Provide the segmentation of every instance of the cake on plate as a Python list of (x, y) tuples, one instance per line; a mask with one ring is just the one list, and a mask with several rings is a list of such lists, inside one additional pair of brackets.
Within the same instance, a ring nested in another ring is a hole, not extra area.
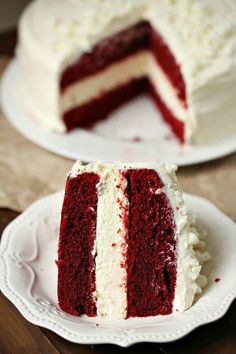
[(185, 205), (175, 176), (176, 167), (172, 165), (155, 164), (92, 163), (86, 165), (76, 162), (69, 174), (66, 183), (64, 200), (62, 209), (58, 255), (58, 299), (60, 308), (71, 315), (106, 316), (113, 318), (143, 317), (158, 315), (165, 315), (175, 312), (182, 312), (191, 306), (196, 295), (201, 293), (207, 279), (200, 273), (204, 259), (208, 258), (208, 254), (201, 249), (204, 244), (194, 226), (194, 222)]
[(135, 0), (67, 0), (35, 0), (27, 7), (20, 20), (17, 53), (20, 67), (22, 90), (25, 94), (28, 109), (50, 130), (62, 132), (78, 127), (89, 126), (104, 118), (117, 107), (143, 92), (149, 93), (167, 123), (181, 142), (203, 144), (229, 138), (236, 130), (236, 107), (235, 103), (236, 91), (236, 2), (229, 0), (190, 0)]

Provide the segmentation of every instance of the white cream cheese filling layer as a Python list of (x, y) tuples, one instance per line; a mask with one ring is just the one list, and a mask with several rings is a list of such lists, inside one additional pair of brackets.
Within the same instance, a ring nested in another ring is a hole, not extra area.
[(127, 277), (125, 265), (125, 256), (127, 248), (127, 244), (125, 240), (126, 232), (124, 223), (121, 217), (124, 212), (124, 208), (128, 205), (128, 201), (124, 195), (123, 191), (126, 185), (126, 180), (121, 175), (117, 168), (112, 168), (102, 174), (101, 187), (99, 193), (97, 211), (96, 246), (96, 257), (95, 261), (96, 265), (95, 271), (96, 281), (97, 315), (118, 318), (126, 318), (127, 302), (127, 292), (126, 288), (127, 282)]
[(166, 105), (177, 119), (183, 122), (186, 122), (188, 117), (188, 112), (183, 103), (178, 99), (177, 92), (151, 52), (147, 50), (143, 50), (126, 58), (108, 66), (108, 67), (96, 74), (87, 78), (82, 79), (66, 88), (61, 97), (60, 104), (61, 114), (75, 107), (85, 104), (91, 100), (98, 97), (104, 93), (114, 89), (120, 85), (124, 85), (132, 80), (144, 77), (148, 77), (152, 83), (156, 91)]

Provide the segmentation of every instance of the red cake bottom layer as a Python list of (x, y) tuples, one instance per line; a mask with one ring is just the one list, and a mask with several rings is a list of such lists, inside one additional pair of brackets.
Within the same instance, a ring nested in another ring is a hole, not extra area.
[(96, 316), (96, 305), (94, 297), (95, 287), (95, 263), (92, 255), (94, 246), (96, 228), (97, 208), (97, 192), (96, 187), (99, 181), (99, 176), (94, 173), (83, 173), (72, 179), (67, 178), (66, 189), (62, 210), (58, 256), (58, 299), (61, 309), (70, 314), (75, 315), (85, 314), (89, 316)]
[(141, 169), (130, 169), (125, 174), (128, 184), (126, 192), (129, 202), (128, 241), (127, 260), (127, 317), (141, 317), (159, 315), (165, 315), (171, 313), (174, 296), (176, 280), (176, 255), (175, 226), (173, 213), (168, 200), (163, 191), (156, 195), (155, 191), (163, 186), (162, 182), (155, 170)]
[(147, 78), (140, 78), (119, 86), (112, 90), (103, 94), (87, 103), (72, 109), (66, 112), (63, 117), (66, 126), (69, 131), (77, 127), (89, 127), (97, 122), (106, 118), (113, 111), (125, 103), (141, 94), (146, 92), (150, 93), (157, 107), (161, 112), (164, 120), (169, 124), (172, 130), (182, 144), (184, 141), (184, 123), (175, 118), (175, 117), (162, 100), (152, 85)]

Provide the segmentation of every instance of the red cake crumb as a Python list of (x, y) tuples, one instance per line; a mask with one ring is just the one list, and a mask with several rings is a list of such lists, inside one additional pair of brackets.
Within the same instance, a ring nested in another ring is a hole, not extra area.
[(216, 283), (220, 281), (222, 279), (218, 278), (214, 278), (216, 279), (214, 280)]
[(85, 314), (89, 316), (96, 316), (96, 306), (93, 294), (95, 290), (95, 269), (94, 259), (92, 255), (94, 244), (96, 226), (97, 206), (97, 192), (96, 187), (99, 181), (99, 176), (94, 173), (83, 173), (74, 178), (68, 178), (66, 184), (66, 188), (61, 218), (60, 234), (58, 256), (58, 298), (61, 309), (70, 314), (75, 315)]
[(164, 186), (158, 175), (154, 170), (142, 169), (131, 169), (124, 173), (128, 183), (126, 192), (130, 205), (129, 209), (128, 230), (127, 273), (127, 300), (128, 304), (127, 313), (127, 317), (139, 316), (139, 317), (168, 314), (172, 312), (172, 306), (176, 281), (176, 254), (175, 227), (172, 210), (164, 193), (156, 194), (152, 192)]
[(112, 243), (111, 247), (113, 247), (113, 248), (117, 246), (117, 244), (116, 243)]
[(173, 140), (174, 136), (170, 133), (169, 133), (164, 136), (164, 140), (168, 141)]
[(142, 139), (140, 137), (136, 136), (137, 137), (133, 137), (132, 141), (135, 142), (141, 142)]
[[(143, 21), (135, 25), (110, 37), (104, 39), (94, 47), (92, 51), (88, 53), (84, 53), (76, 62), (68, 67), (62, 74), (60, 85), (62, 92), (66, 90), (70, 85), (79, 80), (98, 73), (113, 63), (120, 61), (138, 52), (145, 50), (151, 51), (176, 90), (178, 97), (182, 101), (184, 106), (187, 107), (186, 92), (184, 80), (179, 65), (162, 37), (151, 26), (147, 21)], [(115, 89), (109, 92), (105, 92), (84, 105), (72, 109), (64, 114), (64, 121), (68, 130), (70, 130), (78, 126), (83, 127), (89, 127), (98, 121), (107, 117), (112, 111), (126, 102), (144, 92), (150, 92), (157, 106), (160, 110), (165, 120), (170, 126), (181, 142), (184, 140), (183, 123), (178, 121), (161, 100), (159, 96), (155, 93), (153, 88), (147, 85), (148, 78), (144, 78), (131, 81), (130, 83), (122, 84)]]
[(185, 146), (181, 145), (181, 149), (178, 151), (178, 155), (181, 157), (183, 157), (185, 153), (183, 147)]

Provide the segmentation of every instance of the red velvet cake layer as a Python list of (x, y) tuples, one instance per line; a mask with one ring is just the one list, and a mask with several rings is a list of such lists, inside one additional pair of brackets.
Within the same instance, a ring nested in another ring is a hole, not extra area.
[(115, 89), (102, 94), (98, 97), (83, 105), (77, 107), (65, 113), (63, 118), (68, 130), (70, 130), (78, 126), (83, 127), (88, 127), (100, 120), (104, 119), (114, 110), (119, 107), (124, 103), (129, 101), (133, 98), (146, 91), (148, 86), (148, 81), (144, 78), (140, 78), (119, 86)]
[(85, 314), (89, 316), (96, 316), (96, 305), (94, 297), (95, 285), (95, 265), (94, 258), (92, 254), (94, 244), (96, 229), (97, 203), (97, 185), (99, 181), (99, 176), (94, 173), (84, 173), (74, 178), (68, 178), (66, 184), (66, 189), (62, 211), (61, 220), (59, 245), (58, 256), (58, 298), (61, 309), (70, 314), (75, 315)]
[(156, 315), (160, 314), (163, 315), (171, 313), (176, 281), (176, 256), (175, 225), (173, 217), (173, 213), (168, 200), (163, 192), (155, 193), (155, 191), (163, 186), (163, 184), (158, 175), (154, 170), (142, 169), (130, 169), (125, 174), (128, 184), (126, 192), (129, 200), (129, 220), (128, 239), (127, 262), (127, 317), (140, 317)]

